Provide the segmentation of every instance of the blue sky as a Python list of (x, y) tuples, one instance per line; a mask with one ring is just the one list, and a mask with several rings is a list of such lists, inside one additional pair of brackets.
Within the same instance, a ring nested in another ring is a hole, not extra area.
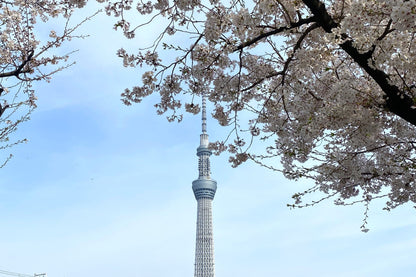
[[(182, 123), (168, 123), (163, 116), (157, 116), (153, 105), (158, 99), (152, 96), (139, 104), (127, 107), (120, 102), (120, 94), (124, 88), (133, 86), (140, 78), (140, 71), (123, 68), (121, 62), (115, 55), (117, 49), (126, 44), (125, 40), (111, 29), (112, 19), (100, 15), (83, 27), (82, 32), (90, 33), (90, 38), (72, 41), (67, 47), (81, 50), (71, 57), (78, 63), (69, 69), (56, 75), (50, 84), (36, 84), (39, 103), (30, 121), (22, 125), (16, 134), (17, 138), (28, 138), (29, 142), (12, 149), (14, 157), (2, 171), (0, 185), (0, 217), (2, 224), (0, 231), (0, 269), (31, 274), (45, 272), (51, 277), (169, 276), (174, 277), (192, 276), (196, 219), (196, 204), (191, 187), (192, 181), (197, 178), (197, 164), (196, 149), (199, 143), (200, 116), (186, 115)], [(390, 213), (381, 211), (382, 203), (373, 204), (369, 221), (370, 233), (360, 233), (363, 207), (336, 207), (329, 201), (308, 209), (291, 210), (286, 207), (292, 194), (308, 187), (308, 182), (288, 182), (280, 174), (271, 172), (252, 163), (245, 164), (235, 169), (229, 166), (227, 155), (211, 158), (213, 178), (218, 181), (218, 191), (213, 204), (216, 275), (245, 277), (266, 276), (413, 276), (416, 266), (413, 258), (416, 248), (416, 225), (415, 212), (410, 205), (398, 208)], [(208, 128), (211, 140), (222, 139), (227, 131), (210, 119)], [(142, 33), (139, 39), (128, 44), (133, 45), (152, 37), (150, 33)], [(81, 12), (88, 15), (91, 9)]]

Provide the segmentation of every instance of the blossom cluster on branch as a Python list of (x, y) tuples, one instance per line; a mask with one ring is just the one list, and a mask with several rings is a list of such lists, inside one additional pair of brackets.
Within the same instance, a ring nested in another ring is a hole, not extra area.
[[(52, 55), (51, 50), (60, 47), (62, 43), (78, 36), (74, 32), (82, 22), (71, 27), (69, 20), (74, 10), (82, 7), (86, 4), (86, 0), (10, 0), (6, 1), (0, 0), (0, 144), (0, 149), (3, 150), (27, 140), (19, 140), (11, 139), (10, 135), (15, 131), (20, 123), (29, 119), (29, 115), (36, 106), (36, 96), (32, 85), (34, 81), (49, 81), (53, 74), (69, 66), (67, 62), (68, 55)], [(38, 28), (42, 23), (46, 24), (51, 18), (64, 18), (64, 24), (55, 30), (50, 30), (49, 38), (40, 40)], [(0, 167), (5, 166), (11, 155), (0, 160)]]
[[(212, 0), (140, 1), (124, 0), (120, 1), (107, 1), (107, 14), (119, 18), (114, 28), (121, 28), (128, 39), (139, 35), (142, 28), (153, 23), (165, 25), (161, 33), (156, 35), (154, 44), (143, 52), (130, 53), (122, 48), (118, 53), (126, 66), (147, 68), (142, 80), (133, 90), (127, 89), (121, 96), (125, 104), (139, 102), (148, 95), (159, 92), (161, 102), (156, 106), (160, 113), (171, 111), (174, 116), (183, 105), (180, 96), (187, 94), (198, 96), (204, 92), (215, 107), (213, 115), (221, 124), (233, 130), (227, 141), (216, 142), (212, 146), (218, 153), (227, 150), (231, 153), (230, 161), (234, 167), (250, 159), (271, 169), (281, 171), (289, 179), (309, 178), (315, 180), (316, 186), (294, 196), (296, 206), (310, 205), (302, 202), (306, 194), (322, 192), (335, 199), (336, 204), (345, 205), (361, 202), (367, 206), (373, 199), (385, 197), (386, 201), (385, 209), (389, 210), (402, 204), (416, 202), (416, 57), (416, 0), (238, 0), (222, 1)], [(135, 13), (151, 19), (145, 22), (128, 21), (129, 13)], [(185, 103), (185, 110), (193, 113), (199, 111), (193, 103)], [(161, 58), (167, 53), (176, 57), (174, 61)], [(178, 44), (172, 44), (171, 36), (178, 38)], [(258, 145), (267, 145), (263, 152)]]

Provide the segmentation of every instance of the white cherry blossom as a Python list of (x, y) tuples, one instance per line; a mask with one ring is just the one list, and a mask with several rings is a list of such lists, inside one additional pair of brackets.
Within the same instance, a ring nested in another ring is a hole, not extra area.
[[(166, 31), (155, 36), (155, 44), (144, 52), (130, 53), (124, 49), (119, 51), (125, 66), (142, 67), (147, 71), (134, 89), (123, 92), (123, 101), (127, 104), (138, 102), (144, 97), (159, 92), (161, 101), (157, 106), (159, 113), (171, 112), (170, 119), (179, 118), (184, 95), (200, 96), (204, 91), (215, 107), (213, 115), (222, 126), (228, 126), (233, 135), (228, 140), (213, 143), (212, 147), (217, 153), (228, 150), (231, 154), (230, 161), (234, 167), (250, 159), (271, 169), (280, 171), (289, 179), (309, 178), (315, 180), (316, 186), (294, 196), (294, 207), (308, 206), (320, 202), (322, 198), (302, 203), (306, 195), (319, 191), (334, 199), (335, 204), (344, 205), (365, 203), (365, 224), (369, 203), (377, 198), (386, 198), (385, 209), (389, 210), (403, 204), (416, 202), (416, 42), (416, 0), (410, 0), (320, 0), (278, 0), (224, 1), (164, 0), (138, 3), (138, 12), (153, 15), (150, 25), (166, 21)], [(143, 23), (138, 16), (136, 22), (121, 23), (129, 9), (133, 1), (105, 2), (107, 6), (107, 13), (118, 17), (127, 37), (131, 37), (128, 32), (140, 32)], [(194, 113), (198, 111), (192, 103), (185, 103), (185, 110)], [(172, 35), (178, 37), (178, 44), (172, 44)], [(175, 56), (176, 60), (162, 58)]]

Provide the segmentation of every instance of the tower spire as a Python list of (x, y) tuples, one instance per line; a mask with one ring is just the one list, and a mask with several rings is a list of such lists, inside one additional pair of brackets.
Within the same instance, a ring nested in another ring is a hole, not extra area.
[[(200, 136), (200, 147), (204, 146), (205, 147), (207, 148), (209, 144), (207, 131), (207, 127), (206, 106), (206, 97), (204, 92), (202, 95), (202, 113), (201, 111), (202, 117), (202, 132)], [(207, 158), (208, 164), (209, 167), (209, 154)]]
[(207, 133), (207, 126), (206, 119), (207, 121), (206, 114), (206, 96), (204, 92), (202, 95), (202, 133)]
[(214, 277), (214, 256), (213, 243), (212, 220), (212, 201), (215, 195), (217, 186), (216, 181), (212, 180), (210, 176), (210, 162), (209, 158), (212, 153), (208, 147), (209, 143), (208, 139), (206, 119), (206, 97), (204, 92), (202, 95), (202, 132), (200, 136), (200, 145), (197, 149), (197, 155), (199, 159), (198, 165), (199, 175), (198, 179), (192, 182), (192, 188), (198, 204), (197, 213), (196, 245), (195, 256), (195, 266), (194, 277)]

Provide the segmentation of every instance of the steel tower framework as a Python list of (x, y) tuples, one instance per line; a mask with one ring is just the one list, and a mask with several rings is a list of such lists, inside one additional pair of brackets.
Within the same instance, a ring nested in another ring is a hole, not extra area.
[(208, 146), (209, 142), (206, 127), (206, 99), (204, 94), (202, 97), (202, 133), (200, 136), (200, 145), (197, 149), (199, 176), (197, 180), (193, 181), (192, 187), (197, 203), (197, 218), (196, 237), (195, 260), (195, 264), (194, 277), (214, 277), (214, 248), (213, 239), (212, 216), (212, 201), (214, 198), (217, 186), (216, 182), (210, 176), (210, 162), (209, 158), (212, 153)]

